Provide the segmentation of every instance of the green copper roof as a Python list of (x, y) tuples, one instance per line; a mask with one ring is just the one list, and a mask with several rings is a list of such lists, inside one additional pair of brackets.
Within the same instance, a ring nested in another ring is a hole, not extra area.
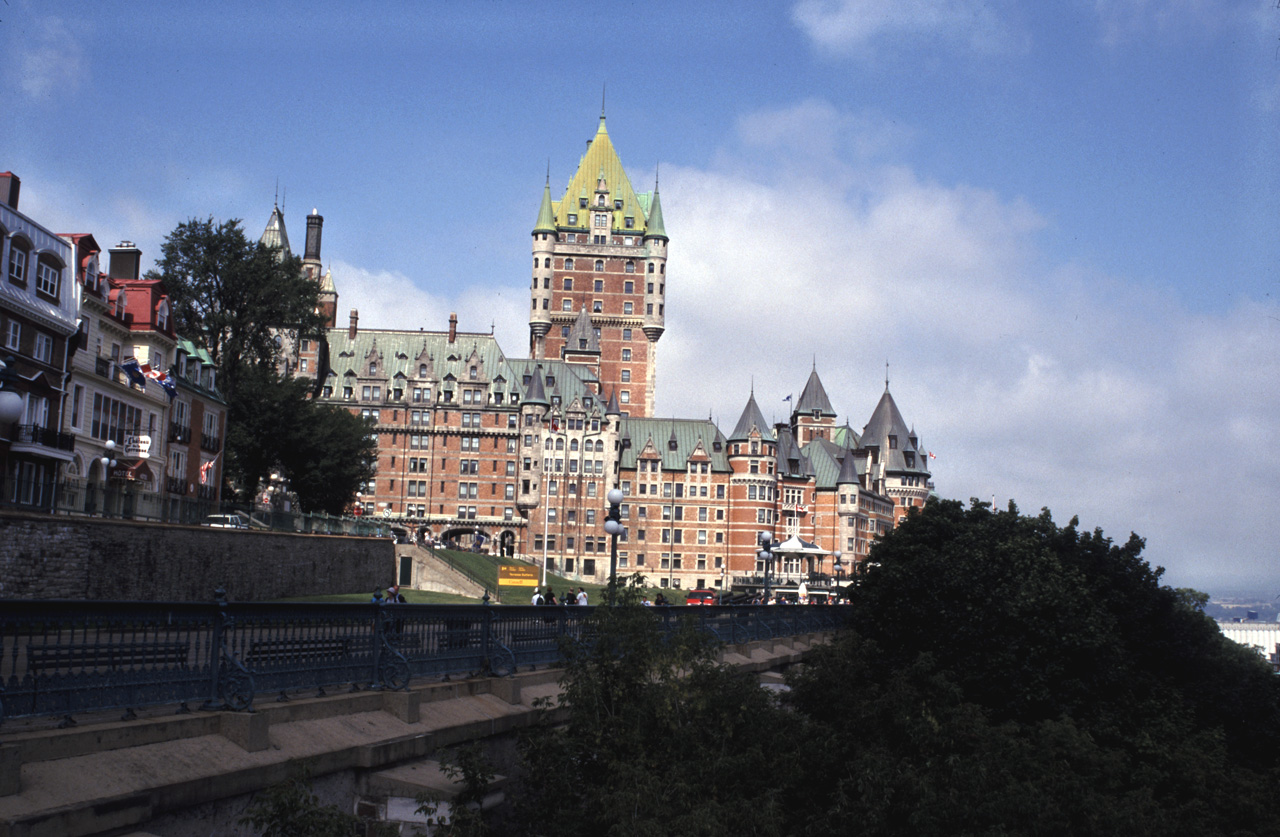
[[(596, 133), (582, 158), (560, 201), (553, 204), (555, 226), (573, 229), (588, 228), (589, 220), (584, 213), (589, 212), (595, 196), (598, 178), (603, 175), (610, 193), (613, 229), (624, 230), (624, 218), (630, 216), (635, 220), (631, 231), (641, 234), (645, 234), (651, 198), (650, 194), (636, 194), (610, 139), (602, 115)], [(586, 198), (588, 205), (586, 210), (580, 209), (580, 198)], [(540, 211), (537, 230), (543, 229), (543, 219)], [(622, 209), (612, 209), (618, 200), (622, 201)], [(576, 215), (576, 221), (571, 224), (568, 219), (569, 214)]]
[[(671, 419), (626, 417), (621, 420), (619, 439), (629, 439), (631, 443), (620, 452), (620, 470), (634, 469), (637, 458), (651, 441), (655, 450), (661, 457), (663, 471), (686, 472), (688, 460), (700, 444), (710, 459), (711, 468), (718, 472), (729, 471), (726, 440), (712, 421), (705, 419)], [(718, 440), (720, 451), (714, 450)]]
[(555, 232), (556, 228), (556, 224), (550, 190), (549, 179), (544, 187), (544, 192), (536, 223), (533, 232)]
[(282, 212), (277, 205), (272, 212), (267, 225), (260, 239), (261, 243), (269, 247), (277, 249), (285, 256), (292, 256)]
[(664, 226), (658, 191), (655, 187), (652, 198), (649, 214), (648, 222), (645, 234), (645, 238), (660, 238), (667, 239)]

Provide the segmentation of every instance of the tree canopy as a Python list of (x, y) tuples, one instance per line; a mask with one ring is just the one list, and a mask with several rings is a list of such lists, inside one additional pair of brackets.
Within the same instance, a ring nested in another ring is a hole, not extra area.
[(1057, 526), (1047, 511), (1033, 518), (976, 502), (933, 501), (875, 544), (864, 583), (856, 589), (849, 628), (788, 676), (791, 691), (776, 701), (739, 672), (719, 665), (693, 634), (668, 642), (657, 637), (653, 610), (629, 605), (594, 616), (598, 641), (571, 657), (563, 682), (567, 722), (536, 731), (524, 748), (526, 779), (513, 793), (527, 834), (925, 834), (1280, 834), (1271, 791), (1279, 775), (1280, 685), (1257, 655), (1226, 640), (1201, 611), (1202, 595), (1159, 585), (1161, 571), (1142, 560), (1143, 541), (1135, 536), (1118, 546), (1102, 533)]
[(297, 258), (246, 238), (238, 220), (218, 222), (212, 219), (183, 221), (167, 236), (157, 268), (147, 276), (162, 280), (169, 295), (176, 331), (206, 348), (219, 371), (219, 387), (229, 406), (225, 474), (247, 501), (270, 472), (278, 468), (289, 481), (303, 511), (343, 512), (361, 485), (373, 477), (377, 447), (368, 422), (339, 407), (320, 404), (308, 398), (313, 381), (278, 374), (283, 350), (298, 338), (320, 336), (325, 323), (318, 307), (319, 286), (306, 277)]

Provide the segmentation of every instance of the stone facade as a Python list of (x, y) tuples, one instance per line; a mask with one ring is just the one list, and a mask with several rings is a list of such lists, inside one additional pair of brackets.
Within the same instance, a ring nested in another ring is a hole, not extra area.
[(293, 534), (55, 516), (0, 512), (0, 598), (24, 599), (47, 598), (96, 600), (211, 601), (216, 588), (223, 587), (231, 600), (252, 601), (344, 592), (372, 591), (393, 584), (395, 567), (394, 543), (389, 539)]

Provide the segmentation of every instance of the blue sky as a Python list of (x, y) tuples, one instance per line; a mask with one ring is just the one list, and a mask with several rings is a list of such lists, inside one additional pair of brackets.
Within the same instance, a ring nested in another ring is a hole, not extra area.
[(783, 418), (783, 397), (800, 389), (814, 360), (837, 410), (861, 428), (882, 389), (887, 359), (898, 404), (932, 450), (940, 494), (1044, 507), (1122, 539), (1137, 530), (1169, 581), (1218, 592), (1273, 580), (1280, 565), (1280, 537), (1271, 521), (1280, 502), (1280, 309), (1276, 299), (1280, 245), (1280, 11), (1272, 0), (1100, 0), (1041, 4), (967, 0), (862, 0), (743, 3), (40, 3), (12, 0), (0, 9), (0, 108), (11, 128), (0, 136), (0, 166), (23, 177), (22, 209), (61, 231), (92, 232), (104, 246), (132, 239), (153, 259), (165, 234), (188, 216), (240, 217), (255, 236), (266, 222), (279, 180), (289, 229), (298, 245), (311, 207), (325, 215), (324, 257), (334, 270), (341, 314), (358, 307), (363, 327), (443, 328), (454, 310), (464, 331), (494, 328), (509, 354), (525, 353), (529, 235), (549, 163), (553, 190), (567, 182), (605, 101), (610, 133), (638, 189), (650, 190), (659, 167), (671, 252), (668, 328), (658, 350), (658, 411), (735, 422), (753, 382), (766, 417)]

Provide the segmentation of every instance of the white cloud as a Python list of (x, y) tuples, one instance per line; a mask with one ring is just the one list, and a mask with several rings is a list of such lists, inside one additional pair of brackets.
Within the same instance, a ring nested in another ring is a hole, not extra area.
[(28, 97), (38, 100), (48, 100), (76, 90), (88, 75), (87, 63), (82, 49), (69, 27), (59, 18), (51, 17), (32, 22), (30, 30), (15, 55), (20, 87)]
[(1163, 38), (1202, 37), (1216, 33), (1254, 11), (1258, 6), (1254, 4), (1243, 4), (1235, 0), (1092, 0), (1099, 24), (1101, 41), (1109, 46), (1118, 46), (1133, 39), (1153, 34)]
[(876, 41), (886, 39), (926, 39), (953, 43), (979, 53), (998, 52), (1021, 48), (1024, 39), (1013, 31), (995, 10), (992, 3), (981, 0), (802, 0), (793, 7), (792, 19), (818, 48), (824, 51), (843, 54), (865, 51)]
[(1017, 501), (1028, 512), (1048, 505), (1062, 521), (1075, 514), (1120, 541), (1132, 530), (1148, 538), (1148, 560), (1170, 568), (1170, 582), (1216, 588), (1275, 575), (1280, 538), (1259, 526), (1280, 502), (1280, 307), (1251, 300), (1222, 315), (1200, 315), (1183, 308), (1176, 298), (1071, 264), (1045, 268), (1034, 236), (1044, 223), (1033, 207), (977, 187), (928, 183), (902, 167), (856, 160), (856, 139), (841, 136), (855, 121), (812, 103), (797, 111), (743, 119), (747, 157), (779, 135), (760, 126), (789, 123), (788, 135), (827, 137), (817, 144), (844, 162), (841, 187), (827, 190), (799, 168), (735, 165), (739, 152), (723, 151), (714, 171), (663, 167), (664, 214), (672, 236), (667, 332), (658, 348), (658, 409), (662, 415), (714, 416), (724, 429), (733, 427), (752, 385), (767, 419), (783, 419), (787, 393), (798, 395), (814, 362), (837, 411), (860, 431), (883, 389), (884, 361), (891, 360), (892, 390), (905, 415), (936, 454), (935, 479), (943, 496)]
[(447, 329), (450, 313), (457, 313), (459, 331), (497, 334), (503, 350), (517, 356), (527, 355), (527, 336), (517, 339), (515, 335), (527, 335), (527, 290), (517, 288), (489, 288), (473, 286), (454, 298), (441, 297), (423, 290), (410, 277), (397, 272), (372, 270), (336, 260), (332, 265), (333, 278), (339, 294), (337, 326), (347, 326), (351, 309), (358, 310), (360, 328), (442, 331)]

